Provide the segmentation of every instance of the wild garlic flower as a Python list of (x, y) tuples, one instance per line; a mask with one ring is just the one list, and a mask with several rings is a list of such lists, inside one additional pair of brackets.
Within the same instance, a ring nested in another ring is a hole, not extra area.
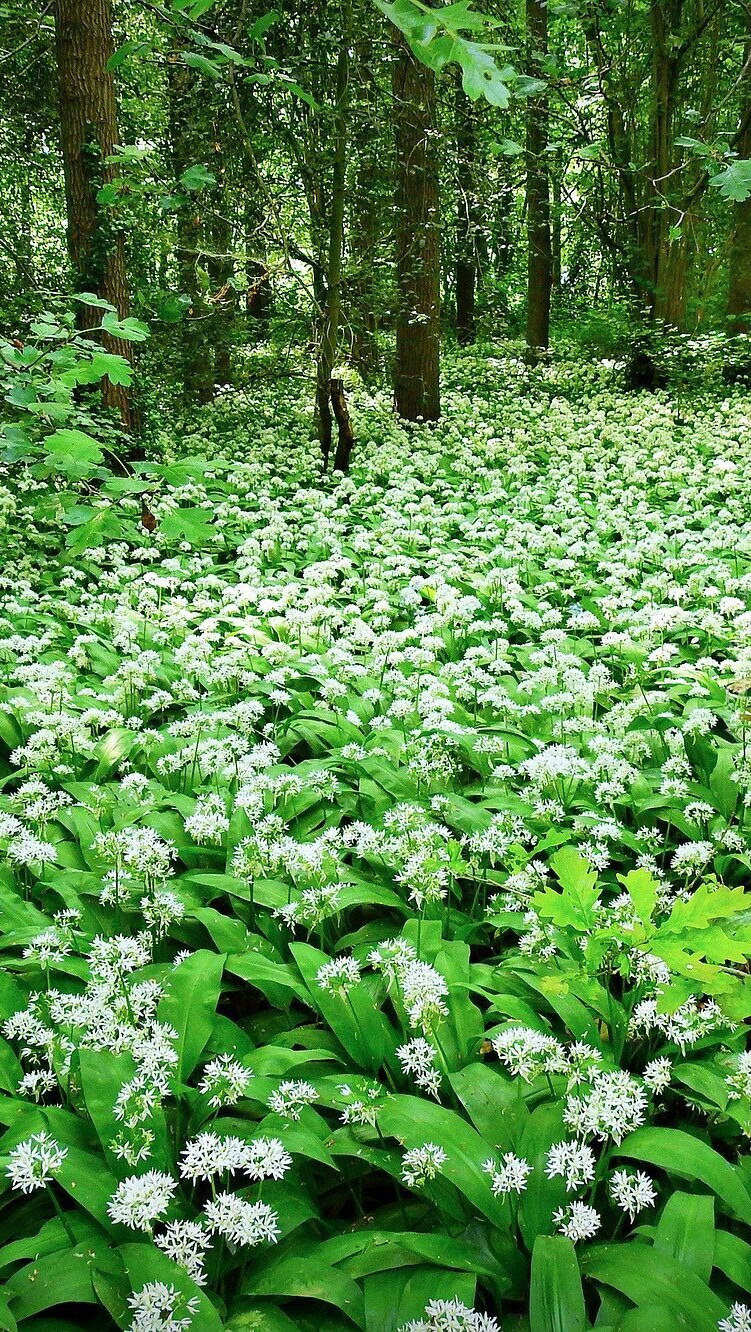
[(719, 1321), (717, 1325), (719, 1332), (751, 1332), (751, 1307), (739, 1302), (732, 1304), (728, 1317)]
[(403, 1157), (401, 1175), (403, 1182), (409, 1187), (419, 1187), (429, 1180), (433, 1180), (441, 1170), (447, 1159), (446, 1151), (432, 1143), (426, 1143), (422, 1146), (406, 1151)]
[(442, 1081), (442, 1074), (436, 1065), (437, 1051), (424, 1037), (416, 1037), (396, 1049), (397, 1057), (405, 1074), (412, 1074), (418, 1087), (438, 1099), (440, 1086)]
[(44, 1130), (23, 1141), (10, 1151), (8, 1164), (5, 1172), (11, 1183), (11, 1187), (27, 1194), (45, 1186), (53, 1180), (61, 1168), (69, 1152)]
[(512, 1075), (521, 1077), (525, 1082), (530, 1082), (541, 1073), (564, 1073), (568, 1067), (564, 1046), (551, 1035), (521, 1026), (510, 1026), (496, 1036), (492, 1042), (494, 1050)]
[(726, 1078), (726, 1084), (728, 1088), (728, 1096), (731, 1100), (751, 1097), (751, 1051), (741, 1052), (737, 1059), (735, 1071)]
[(505, 1196), (513, 1192), (520, 1195), (526, 1188), (529, 1175), (533, 1167), (524, 1159), (518, 1157), (512, 1153), (508, 1152), (502, 1155), (500, 1168), (495, 1160), (489, 1159), (483, 1165), (483, 1170), (491, 1176), (491, 1188), (494, 1195), (499, 1196)]
[(589, 1147), (575, 1140), (569, 1140), (554, 1144), (547, 1153), (545, 1173), (549, 1180), (559, 1176), (564, 1179), (567, 1191), (573, 1191), (593, 1181), (595, 1172), (595, 1156)]
[(345, 999), (349, 992), (360, 980), (360, 965), (353, 956), (343, 956), (329, 961), (321, 966), (316, 973), (316, 982), (320, 988)]
[(492, 1315), (483, 1314), (465, 1305), (459, 1299), (439, 1300), (430, 1301), (425, 1310), (425, 1316), (417, 1320), (412, 1320), (400, 1327), (399, 1332), (501, 1332), (500, 1325)]
[(183, 1220), (169, 1223), (163, 1232), (154, 1236), (154, 1242), (168, 1257), (185, 1269), (196, 1285), (203, 1286), (207, 1280), (204, 1264), (207, 1252), (212, 1248), (211, 1240), (202, 1224), (196, 1221)]
[(610, 1140), (619, 1144), (626, 1135), (640, 1126), (644, 1121), (648, 1107), (646, 1094), (640, 1083), (628, 1073), (622, 1070), (610, 1072), (597, 1072), (593, 1077), (589, 1090), (580, 1096), (572, 1095), (567, 1098), (564, 1109), (564, 1122), (571, 1131), (582, 1137), (594, 1137), (603, 1142)]
[(108, 1214), (114, 1222), (150, 1233), (154, 1224), (168, 1210), (177, 1187), (176, 1181), (166, 1173), (156, 1170), (150, 1170), (141, 1175), (134, 1175), (119, 1183), (107, 1206)]
[(284, 1176), (292, 1165), (292, 1158), (279, 1138), (260, 1137), (245, 1144), (245, 1150), (241, 1170), (256, 1182), (271, 1178), (278, 1180)]
[(611, 1175), (609, 1189), (611, 1198), (623, 1211), (627, 1212), (632, 1223), (640, 1211), (647, 1207), (653, 1206), (657, 1196), (653, 1181), (646, 1173), (639, 1171), (632, 1172), (624, 1168), (616, 1171)]
[(553, 1215), (553, 1223), (557, 1228), (559, 1232), (575, 1243), (581, 1240), (592, 1238), (599, 1231), (601, 1224), (600, 1214), (592, 1207), (580, 1201), (575, 1201), (562, 1208), (557, 1209)]
[(654, 1096), (658, 1095), (668, 1087), (671, 1081), (672, 1067), (671, 1061), (665, 1057), (660, 1057), (652, 1060), (647, 1063), (641, 1075), (642, 1079)]
[(127, 1298), (133, 1317), (127, 1332), (188, 1332), (199, 1307), (198, 1299), (194, 1297), (188, 1299), (173, 1286), (160, 1282), (150, 1282)]
[(303, 1080), (287, 1080), (281, 1082), (277, 1088), (268, 1098), (268, 1106), (273, 1112), (298, 1122), (303, 1108), (319, 1098), (319, 1093), (311, 1084)]
[(247, 1144), (238, 1137), (221, 1135), (209, 1130), (201, 1133), (195, 1138), (186, 1143), (180, 1158), (179, 1168), (181, 1177), (187, 1179), (194, 1185), (200, 1181), (209, 1182), (214, 1176), (243, 1170), (247, 1155)]
[(254, 1246), (263, 1242), (274, 1243), (278, 1240), (280, 1232), (277, 1214), (264, 1202), (249, 1202), (237, 1195), (224, 1192), (205, 1204), (204, 1213), (209, 1229), (224, 1238), (231, 1244), (238, 1246)]
[(253, 1073), (228, 1054), (223, 1053), (204, 1066), (202, 1078), (198, 1090), (209, 1097), (209, 1104), (216, 1109), (229, 1105), (234, 1105), (244, 1096), (253, 1078)]

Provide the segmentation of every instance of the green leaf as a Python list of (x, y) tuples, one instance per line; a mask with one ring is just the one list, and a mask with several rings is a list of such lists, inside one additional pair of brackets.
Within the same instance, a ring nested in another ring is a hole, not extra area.
[(210, 510), (197, 507), (180, 508), (164, 516), (160, 522), (160, 529), (164, 535), (174, 539), (188, 541), (192, 546), (201, 547), (213, 541), (217, 529), (211, 524), (213, 516)]
[(751, 1224), (751, 1197), (740, 1176), (722, 1156), (706, 1143), (679, 1129), (644, 1127), (627, 1136), (621, 1144), (613, 1149), (615, 1155), (648, 1163), (680, 1177), (697, 1180), (713, 1190), (728, 1211), (746, 1224)]
[(181, 1081), (186, 1081), (198, 1062), (211, 1034), (221, 987), (224, 957), (208, 950), (199, 950), (188, 957), (169, 975), (165, 995), (159, 1006), (159, 1019), (175, 1027), (178, 1033), (177, 1047), (179, 1056), (177, 1075)]
[(204, 188), (216, 185), (217, 181), (216, 177), (206, 166), (199, 164), (194, 164), (185, 170), (180, 177), (180, 184), (183, 189), (190, 192), (196, 192)]
[(46, 1310), (65, 1304), (97, 1304), (98, 1300), (92, 1286), (91, 1263), (96, 1253), (87, 1245), (47, 1255), (27, 1264), (13, 1274), (5, 1284), (3, 1293), (10, 1306), (15, 1319), (21, 1321)]
[(561, 884), (562, 889), (560, 893), (549, 887), (542, 893), (534, 896), (533, 905), (539, 914), (561, 927), (570, 927), (578, 931), (591, 929), (595, 923), (594, 908), (600, 896), (596, 887), (597, 876), (588, 863), (573, 847), (564, 846), (551, 858), (551, 865)]
[(751, 159), (733, 161), (722, 171), (713, 176), (710, 182), (711, 186), (718, 189), (723, 198), (736, 202), (745, 202), (751, 195)]
[(714, 1199), (707, 1195), (696, 1195), (676, 1192), (667, 1200), (655, 1232), (654, 1241), (655, 1250), (682, 1263), (708, 1284), (713, 1266), (715, 1241), (714, 1216)]
[(349, 1276), (333, 1267), (323, 1265), (315, 1253), (308, 1254), (292, 1252), (285, 1254), (274, 1254), (264, 1263), (256, 1257), (253, 1267), (241, 1286), (240, 1294), (313, 1299), (334, 1305), (360, 1328), (365, 1328), (363, 1298), (360, 1288)]
[(532, 1256), (530, 1286), (530, 1332), (583, 1332), (587, 1327), (584, 1298), (575, 1248), (571, 1241), (562, 1235), (538, 1235), (535, 1241)]
[(114, 338), (131, 342), (143, 342), (149, 337), (148, 325), (137, 319), (130, 316), (120, 320), (115, 313), (109, 311), (102, 317), (102, 328)]
[(63, 428), (56, 431), (41, 442), (51, 461), (62, 471), (70, 475), (79, 476), (85, 475), (104, 460), (104, 455), (98, 442), (85, 432), (71, 428)]
[(727, 1312), (727, 1307), (691, 1270), (640, 1242), (632, 1241), (627, 1243), (602, 1245), (590, 1248), (581, 1258), (582, 1271), (588, 1278), (612, 1287), (621, 1292), (638, 1307), (662, 1306), (677, 1317), (685, 1320), (686, 1332), (716, 1332), (718, 1322)]

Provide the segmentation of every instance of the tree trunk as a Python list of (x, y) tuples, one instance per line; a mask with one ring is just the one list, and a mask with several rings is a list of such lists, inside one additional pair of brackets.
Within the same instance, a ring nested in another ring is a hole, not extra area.
[[(186, 192), (186, 202), (177, 210), (177, 265), (180, 290), (191, 299), (184, 322), (179, 326), (180, 354), (184, 395), (187, 401), (209, 402), (213, 397), (214, 373), (211, 340), (205, 327), (211, 314), (206, 299), (208, 272), (203, 265), (203, 226), (198, 201), (191, 192)], [(177, 183), (188, 167), (201, 161), (202, 142), (197, 121), (198, 114), (196, 77), (193, 71), (182, 63), (180, 46), (175, 44), (170, 52), (168, 60), (168, 106), (173, 172)]]
[(273, 302), (273, 295), (266, 254), (266, 243), (263, 231), (264, 218), (256, 194), (250, 189), (245, 200), (243, 220), (245, 258), (244, 262), (246, 287), (245, 300), (245, 310), (257, 336), (267, 337)]
[[(728, 316), (730, 333), (751, 333), (751, 197), (735, 205), (729, 269)], [(743, 108), (739, 132), (734, 145), (741, 159), (751, 159), (751, 94), (748, 94)], [(748, 70), (751, 65), (751, 35), (745, 53), (744, 70)]]
[[(547, 96), (544, 92), (529, 100), (526, 130), (526, 164), (527, 176), (526, 193), (528, 256), (527, 275), (527, 312), (526, 341), (532, 356), (549, 345), (551, 296), (553, 278), (549, 172), (545, 152), (548, 141), (549, 112)], [(547, 9), (545, 0), (526, 0), (527, 35), (529, 51), (528, 62), (531, 75), (542, 74), (544, 58), (547, 52)]]
[(351, 324), (351, 359), (364, 381), (368, 382), (378, 373), (380, 360), (377, 338), (378, 320), (377, 316), (378, 302), (374, 263), (381, 234), (380, 210), (383, 151), (378, 103), (379, 85), (374, 73), (372, 43), (369, 37), (362, 37), (356, 42), (353, 86), (357, 100), (353, 113), (355, 119), (353, 148), (357, 164), (349, 213), (348, 245), (350, 257), (350, 275), (347, 285)]
[[(67, 212), (67, 239), (77, 290), (91, 292), (114, 306), (120, 319), (127, 316), (129, 305), (123, 232), (96, 199), (100, 189), (113, 180), (114, 169), (106, 163), (118, 140), (114, 83), (106, 64), (113, 51), (111, 0), (54, 0), (55, 40), (59, 87), (59, 111)], [(103, 380), (103, 401), (118, 412), (124, 428), (130, 431), (136, 422), (127, 387)], [(81, 329), (93, 329), (101, 323), (101, 310), (81, 303), (78, 308), (78, 324)], [(104, 333), (103, 340), (107, 349), (133, 361), (132, 344)]]
[(436, 420), (440, 414), (439, 363), (440, 306), (439, 183), (436, 142), (435, 74), (415, 58), (402, 35), (397, 33), (393, 80), (396, 151), (396, 266), (397, 290), (396, 351), (394, 370), (395, 411), (405, 420)]
[(463, 91), (460, 73), (456, 79), (455, 102), (457, 166), (456, 261), (455, 277), (456, 305), (456, 334), (459, 345), (469, 345), (475, 341), (475, 311), (477, 276), (477, 256), (476, 235), (479, 221), (476, 185), (476, 134), (474, 105)]
[(332, 417), (330, 404), (331, 378), (337, 355), (341, 317), (341, 296), (347, 151), (349, 85), (349, 21), (343, 21), (336, 70), (336, 82), (333, 132), (334, 148), (328, 228), (328, 251), (326, 271), (326, 294), (323, 308), (316, 371), (316, 422), (324, 469), (327, 465), (332, 445)]

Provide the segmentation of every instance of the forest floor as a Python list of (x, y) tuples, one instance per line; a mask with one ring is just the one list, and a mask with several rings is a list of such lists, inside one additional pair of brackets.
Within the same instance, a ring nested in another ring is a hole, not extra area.
[[(600, 1327), (633, 1328), (632, 1306), (663, 1307), (676, 1325), (711, 1330), (750, 1284), (751, 1173), (743, 1144), (751, 1122), (751, 1079), (742, 1054), (750, 935), (742, 900), (751, 862), (745, 691), (751, 687), (751, 412), (742, 389), (625, 395), (611, 366), (574, 359), (531, 374), (514, 357), (474, 353), (451, 361), (440, 424), (402, 428), (379, 396), (354, 396), (357, 442), (351, 478), (321, 481), (297, 389), (232, 393), (159, 444), (167, 460), (154, 537), (65, 554), (62, 567), (27, 549), (0, 582), (0, 906), (3, 916), (1, 1095), (13, 1123), (0, 1148), (23, 1186), (13, 1147), (48, 1131), (63, 1154), (49, 1169), (73, 1238), (49, 1212), (47, 1249), (15, 1249), (4, 1296), (18, 1323), (57, 1308), (57, 1329), (81, 1326), (71, 1306), (100, 1302), (102, 1328), (129, 1326), (128, 1293), (164, 1281), (196, 1332), (245, 1326), (239, 1312), (267, 1311), (258, 1328), (392, 1331), (419, 1317), (430, 1299), (461, 1300), (522, 1329), (530, 1287), (560, 1308), (567, 1328), (582, 1328), (581, 1289)], [(257, 1246), (245, 1263), (223, 1218), (187, 1153), (199, 1130), (264, 1144), (255, 1163), (220, 1168), (231, 1191), (271, 1207), (239, 1243)], [(43, 1221), (33, 1190), (18, 1192), (5, 1242), (36, 1235)], [(73, 1240), (98, 1258), (58, 1294)], [(133, 1181), (150, 1169), (162, 1175), (139, 1222)], [(714, 1245), (707, 1264), (676, 1237), (679, 1228)], [(191, 1247), (170, 1223), (197, 1224)], [(567, 1250), (536, 1248), (536, 1237), (553, 1235)]]

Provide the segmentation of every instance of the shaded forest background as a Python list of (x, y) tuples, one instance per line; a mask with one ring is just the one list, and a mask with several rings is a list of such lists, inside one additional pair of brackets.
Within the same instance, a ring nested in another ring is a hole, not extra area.
[[(335, 423), (346, 446), (347, 410), (339, 376), (350, 367), (367, 383), (392, 379), (396, 409), (406, 419), (434, 419), (440, 414), (439, 365), (442, 338), (525, 337), (532, 361), (551, 344), (551, 325), (610, 354), (643, 347), (647, 331), (748, 330), (751, 294), (751, 6), (732, 0), (583, 0), (503, 6), (493, 1), (476, 14), (465, 1), (434, 9), (412, 0), (377, 6), (370, 0), (313, 0), (261, 12), (244, 0), (175, 0), (170, 7), (143, 0), (59, 0), (3, 6), (0, 142), (0, 318), (16, 338), (49, 305), (86, 292), (105, 304), (76, 301), (78, 329), (85, 334), (110, 316), (106, 347), (132, 360), (140, 335), (121, 324), (133, 315), (152, 329), (147, 363), (188, 402), (204, 403), (243, 374), (236, 349), (271, 338), (282, 370), (289, 349), (310, 349), (317, 434), (328, 457)], [(103, 391), (126, 430), (138, 432), (138, 404), (115, 374)]]

